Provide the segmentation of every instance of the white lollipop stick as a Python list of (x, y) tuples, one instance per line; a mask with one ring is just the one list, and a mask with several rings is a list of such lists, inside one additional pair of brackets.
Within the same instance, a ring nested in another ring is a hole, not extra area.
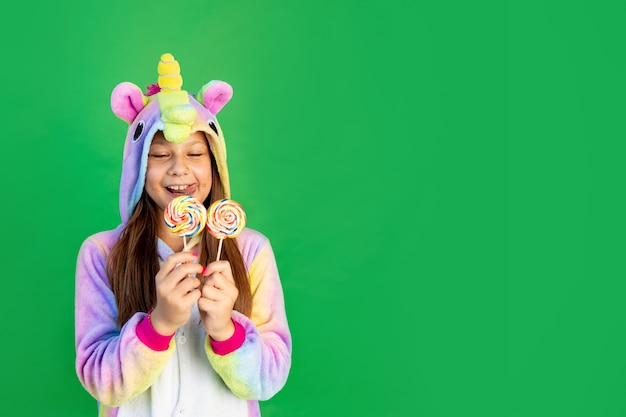
[(216, 261), (219, 261), (222, 247), (223, 241), (223, 239), (220, 239), (219, 241), (218, 250), (216, 258)]

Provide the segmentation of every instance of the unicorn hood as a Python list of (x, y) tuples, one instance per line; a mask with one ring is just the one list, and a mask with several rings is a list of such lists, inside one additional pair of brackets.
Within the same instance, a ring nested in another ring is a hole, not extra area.
[(114, 114), (129, 124), (124, 147), (119, 200), (121, 219), (124, 225), (131, 216), (144, 189), (148, 153), (153, 137), (158, 130), (163, 131), (165, 137), (169, 142), (180, 143), (187, 139), (191, 133), (202, 131), (207, 138), (210, 149), (216, 161), (222, 184), (225, 198), (230, 198), (230, 188), (225, 143), (221, 129), (215, 116), (232, 97), (232, 89), (230, 85), (222, 81), (215, 80), (205, 84), (195, 96), (182, 89), (182, 78), (179, 64), (170, 53), (162, 55), (157, 67), (158, 83), (148, 86), (148, 91), (144, 94), (140, 88), (131, 82), (122, 82), (115, 87), (111, 95), (111, 107)]

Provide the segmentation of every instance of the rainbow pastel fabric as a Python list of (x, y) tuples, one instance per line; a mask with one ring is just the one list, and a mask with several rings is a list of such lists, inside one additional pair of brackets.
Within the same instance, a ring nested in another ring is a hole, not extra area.
[[(178, 330), (168, 349), (163, 351), (152, 350), (139, 339), (136, 330), (138, 323), (145, 317), (145, 313), (137, 313), (120, 329), (117, 323), (117, 311), (114, 297), (105, 272), (105, 258), (121, 232), (121, 226), (114, 230), (101, 232), (88, 238), (81, 247), (77, 261), (75, 325), (76, 331), (76, 368), (79, 379), (85, 388), (98, 402), (100, 417), (219, 416), (260, 416), (259, 400), (269, 399), (283, 387), (287, 379), (291, 363), (291, 337), (286, 316), (282, 289), (274, 256), (269, 240), (259, 232), (246, 228), (237, 238), (248, 271), (253, 297), (253, 310), (250, 318), (233, 311), (233, 318), (245, 329), (245, 340), (241, 347), (225, 356), (214, 352), (201, 324), (196, 307), (189, 322)], [(160, 258), (164, 259), (173, 252), (160, 240), (158, 248)]]

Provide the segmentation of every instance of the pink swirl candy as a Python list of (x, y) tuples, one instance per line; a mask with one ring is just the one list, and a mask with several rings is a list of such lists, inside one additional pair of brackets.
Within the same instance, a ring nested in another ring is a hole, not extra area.
[(202, 203), (196, 198), (189, 196), (178, 196), (171, 201), (167, 206), (164, 212), (164, 216), (165, 222), (170, 231), (177, 234), (182, 237), (192, 237), (200, 233), (205, 227), (207, 220), (207, 214), (206, 209)]
[(223, 199), (213, 202), (208, 210), (208, 217), (206, 226), (211, 235), (218, 239), (230, 238), (234, 238), (244, 229), (246, 222), (246, 216), (244, 211), (240, 204), (233, 200), (227, 199)]

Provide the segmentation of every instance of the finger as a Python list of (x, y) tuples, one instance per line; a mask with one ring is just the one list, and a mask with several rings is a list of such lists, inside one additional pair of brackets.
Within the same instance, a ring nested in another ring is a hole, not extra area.
[(209, 289), (213, 288), (219, 291), (222, 295), (224, 297), (234, 301), (237, 299), (239, 290), (233, 282), (229, 281), (224, 277), (219, 274), (213, 274), (203, 285), (203, 289), (205, 288)]
[(220, 301), (224, 296), (222, 293), (222, 291), (215, 287), (211, 285), (204, 285), (201, 291), (202, 297), (213, 301)]
[(218, 272), (214, 272), (214, 273), (208, 276), (204, 281), (205, 285), (211, 285), (221, 289), (236, 288), (236, 285), (234, 281), (223, 274)]
[(195, 263), (185, 263), (187, 264), (182, 264), (178, 266), (174, 269), (173, 273), (184, 276), (191, 275), (199, 276), (203, 269), (202, 265)]
[(190, 307), (201, 299), (201, 293), (200, 289), (197, 288), (192, 290), (185, 294), (182, 298), (185, 303), (186, 307)]
[(191, 275), (195, 274), (196, 275), (200, 274), (202, 270), (202, 265), (196, 264), (186, 263), (188, 264), (181, 264), (171, 271), (165, 279), (171, 281), (174, 285), (178, 285), (182, 281)]
[(215, 301), (202, 297), (201, 296), (197, 302), (198, 306), (198, 308), (202, 313), (207, 314), (210, 318), (214, 318), (217, 310)]
[(179, 282), (178, 286), (186, 292), (190, 292), (197, 289), (199, 290), (201, 285), (201, 282), (199, 278), (189, 276), (183, 280)]
[(194, 254), (187, 252), (179, 252), (171, 255), (167, 257), (163, 264), (166, 267), (171, 270), (175, 268), (178, 264), (182, 264), (195, 262), (198, 260), (198, 256)]
[(226, 261), (215, 261), (208, 264), (206, 268), (202, 272), (202, 276), (208, 276), (217, 272), (222, 274), (230, 280), (234, 282), (234, 279), (232, 275), (232, 271), (231, 267), (230, 262)]
[(200, 297), (197, 302), (199, 310), (206, 313), (213, 318), (227, 314), (230, 315), (232, 311), (232, 309), (227, 303), (213, 300), (204, 297)]
[(230, 306), (231, 310), (234, 305), (238, 296), (238, 290), (234, 287), (230, 287), (226, 289), (220, 289), (210, 285), (204, 285), (202, 289), (202, 297), (213, 301), (220, 304), (224, 304)]
[(172, 299), (180, 298), (196, 290), (201, 292), (199, 279), (192, 277), (186, 277), (175, 285), (174, 287), (167, 290), (167, 296)]
[(209, 285), (218, 288), (224, 288), (225, 286), (230, 284), (230, 280), (229, 282), (221, 273), (215, 272), (206, 278), (205, 282), (204, 280), (205, 285)]
[[(197, 256), (193, 255), (189, 253), (185, 253), (181, 252), (169, 256), (163, 263), (160, 268), (159, 272), (156, 277), (157, 281), (165, 279), (168, 275), (178, 267), (182, 265), (198, 265), (193, 263), (193, 262), (197, 261)], [(199, 272), (203, 272), (201, 267)]]
[(183, 267), (182, 271), (175, 271), (170, 274), (163, 280), (157, 283), (157, 295), (161, 297), (180, 297), (195, 289), (200, 287), (201, 283), (199, 279), (186, 274)]

